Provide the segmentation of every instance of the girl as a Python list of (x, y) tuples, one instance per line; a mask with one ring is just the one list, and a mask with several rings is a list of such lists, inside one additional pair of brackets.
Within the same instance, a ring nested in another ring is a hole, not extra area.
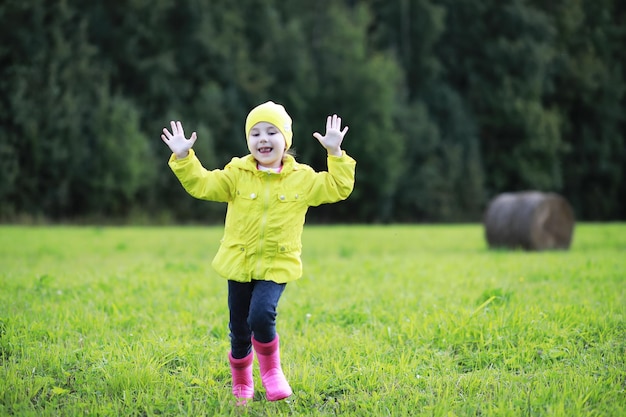
[(277, 304), (287, 282), (300, 278), (302, 274), (301, 251), (301, 235), (308, 207), (345, 200), (353, 190), (356, 162), (340, 148), (348, 127), (341, 129), (341, 119), (336, 114), (327, 118), (326, 135), (312, 134), (328, 152), (328, 172), (315, 172), (310, 166), (298, 163), (288, 151), (292, 143), (292, 121), (282, 105), (270, 101), (255, 107), (248, 115), (244, 126), (250, 154), (241, 158), (235, 157), (223, 169), (207, 170), (201, 165), (192, 148), (196, 140), (196, 131), (187, 140), (181, 122), (171, 122), (171, 132), (164, 128), (161, 137), (173, 153), (168, 164), (187, 192), (195, 198), (228, 203), (223, 238), (212, 264), (217, 273), (228, 280), (228, 297), (231, 350), (228, 355), (232, 374), (232, 392), (241, 405), (253, 398), (253, 348), (258, 360), (262, 382), (269, 402), (288, 398), (293, 393), (280, 367), (279, 338), (276, 332)]

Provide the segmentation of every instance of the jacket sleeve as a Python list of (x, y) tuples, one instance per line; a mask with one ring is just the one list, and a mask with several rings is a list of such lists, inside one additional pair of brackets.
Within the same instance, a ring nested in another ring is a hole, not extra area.
[(354, 187), (356, 161), (344, 152), (340, 158), (329, 154), (327, 160), (328, 168), (328, 172), (316, 172), (312, 187), (309, 193), (308, 202), (310, 206), (316, 206), (327, 203), (332, 203), (346, 199), (351, 193)]
[(227, 202), (231, 200), (232, 192), (234, 188), (233, 180), (228, 169), (222, 170), (218, 169), (210, 171), (204, 168), (200, 162), (192, 149), (190, 149), (189, 154), (186, 158), (178, 159), (173, 153), (169, 160), (168, 164), (186, 191), (192, 196), (198, 199), (215, 201), (220, 202)]

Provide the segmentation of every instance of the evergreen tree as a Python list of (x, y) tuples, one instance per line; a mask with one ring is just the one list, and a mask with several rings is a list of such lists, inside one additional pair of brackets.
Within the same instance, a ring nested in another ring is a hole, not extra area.
[[(8, 93), (3, 94), (1, 123), (6, 133), (3, 139), (3, 152), (10, 157), (0, 168), (12, 180), (2, 187), (1, 199), (7, 202), (2, 209), (5, 215), (27, 214), (55, 219), (63, 219), (91, 214), (95, 199), (105, 197), (98, 205), (99, 211), (108, 214), (123, 214), (122, 203), (129, 203), (142, 185), (141, 175), (144, 171), (136, 161), (123, 156), (136, 155), (135, 149), (143, 150), (145, 138), (138, 133), (134, 117), (137, 113), (122, 100), (110, 101), (106, 71), (98, 65), (96, 48), (87, 41), (87, 23), (82, 14), (67, 1), (51, 3), (45, 1), (31, 2), (27, 6), (17, 0), (3, 3), (1, 12), (8, 22), (17, 22), (19, 28), (9, 24), (1, 28), (2, 45), (11, 45), (10, 49), (3, 49), (0, 59), (3, 63), (2, 89)], [(96, 123), (106, 114), (106, 123)], [(114, 181), (101, 177), (113, 174)], [(106, 182), (105, 187), (94, 185), (100, 181)], [(123, 175), (114, 175), (115, 170), (124, 171)], [(95, 166), (102, 166), (100, 171), (94, 170)], [(119, 134), (105, 136), (112, 131)], [(129, 177), (124, 174), (135, 173)]]
[(403, 99), (407, 101), (398, 115), (398, 124), (407, 143), (402, 163), (402, 175), (396, 192), (397, 218), (405, 220), (435, 221), (474, 220), (479, 219), (484, 199), (482, 166), (474, 117), (463, 98), (450, 86), (445, 78), (445, 71), (436, 52), (437, 45), (445, 29), (445, 9), (429, 0), (405, 2), (387, 2), (372, 0), (372, 7), (376, 16), (376, 23), (372, 29), (371, 40), (379, 49), (390, 48), (398, 56), (403, 68), (405, 95)]
[(626, 83), (624, 68), (625, 57), (623, 45), (626, 40), (625, 13), (621, 2), (610, 0), (597, 1), (579, 0), (573, 1), (537, 2), (550, 16), (557, 33), (554, 45), (560, 53), (555, 56), (551, 66), (553, 87), (546, 101), (560, 110), (564, 141), (568, 144), (568, 153), (563, 159), (564, 184), (563, 193), (571, 200), (578, 216), (585, 219), (604, 220), (623, 218), (624, 205), (622, 196), (626, 190), (625, 170), (626, 156), (626, 139), (624, 133), (624, 118)]
[(294, 146), (298, 159), (318, 169), (326, 169), (326, 157), (311, 133), (323, 130), (328, 113), (338, 113), (350, 128), (344, 148), (358, 160), (356, 190), (346, 202), (313, 210), (310, 220), (355, 221), (477, 221), (487, 198), (499, 192), (530, 188), (562, 192), (572, 203), (580, 219), (606, 220), (626, 218), (621, 196), (626, 192), (625, 99), (625, 5), (617, 0), (500, 1), (492, 0), (315, 1), (229, 0), (131, 0), (124, 2), (61, 0), (57, 2), (4, 0), (0, 5), (0, 122), (0, 219), (23, 215), (53, 218), (122, 216), (143, 211), (177, 220), (223, 221), (223, 206), (189, 199), (166, 166), (168, 154), (158, 136), (171, 120), (183, 120), (188, 131), (198, 131), (197, 153), (207, 168), (217, 168), (248, 152), (243, 127), (247, 111), (264, 100), (284, 103), (294, 120)]
[[(314, 10), (304, 16), (308, 17), (302, 27), (307, 27), (315, 78), (312, 84), (319, 88), (304, 119), (312, 122), (309, 132), (324, 129), (326, 117), (329, 112), (339, 114), (350, 128), (345, 147), (358, 162), (356, 186), (351, 198), (344, 203), (323, 209), (334, 213), (344, 220), (359, 219), (363, 221), (390, 221), (393, 217), (393, 197), (401, 172), (403, 160), (404, 140), (395, 122), (400, 97), (401, 75), (400, 68), (392, 55), (369, 49), (367, 31), (372, 18), (366, 6), (348, 8), (334, 4), (316, 4)], [(325, 168), (327, 156), (317, 148), (310, 162), (315, 168)], [(310, 140), (311, 146), (319, 147), (315, 140)]]
[(480, 2), (439, 0), (436, 2), (446, 7), (446, 31), (435, 50), (446, 70), (446, 78), (452, 87), (467, 100), (471, 113), (475, 115), (484, 167), (488, 196), (502, 192), (522, 189), (559, 190), (563, 187), (562, 160), (566, 147), (561, 137), (559, 111), (544, 105), (544, 99), (549, 83), (549, 67), (555, 52), (552, 44), (555, 34), (549, 20), (545, 14), (522, 2), (485, 0)]

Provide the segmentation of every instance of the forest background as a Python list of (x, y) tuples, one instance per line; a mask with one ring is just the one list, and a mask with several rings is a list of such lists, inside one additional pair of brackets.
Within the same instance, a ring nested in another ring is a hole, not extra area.
[(222, 222), (225, 208), (223, 204), (202, 202), (187, 196), (167, 166), (169, 151), (160, 140), (160, 132), (172, 119), (182, 120), (187, 131), (199, 132), (195, 150), (207, 169), (221, 168), (233, 157), (248, 153), (243, 128), (247, 111), (268, 99), (284, 104), (294, 120), (294, 145), (298, 160), (320, 170), (326, 167), (326, 154), (311, 134), (324, 129), (327, 114), (339, 113), (350, 129), (343, 148), (357, 160), (357, 183), (348, 201), (311, 210), (308, 219), (319, 222), (479, 222), (489, 200), (501, 192), (533, 189), (560, 193), (572, 204), (578, 221), (626, 220), (626, 157), (625, 124), (626, 2), (615, 0), (366, 0), (362, 1), (248, 0), (88, 0), (3, 0), (0, 9), (0, 222)]

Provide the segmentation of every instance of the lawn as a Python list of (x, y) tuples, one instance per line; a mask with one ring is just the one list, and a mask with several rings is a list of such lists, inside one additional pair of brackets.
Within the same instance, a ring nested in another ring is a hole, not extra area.
[(210, 263), (220, 240), (222, 227), (42, 227), (0, 226), (0, 415), (33, 416), (178, 416), (225, 415), (276, 416), (299, 415), (326, 416), (619, 416), (626, 415), (626, 223), (577, 224), (571, 250), (533, 253), (487, 249), (481, 225), (306, 226), (304, 237), (304, 278), (288, 285), (279, 305), (278, 331), (281, 335), (283, 367), (295, 393), (288, 401), (267, 403), (255, 368), (256, 397), (248, 407), (235, 407), (230, 391), (226, 282), (212, 271)]

